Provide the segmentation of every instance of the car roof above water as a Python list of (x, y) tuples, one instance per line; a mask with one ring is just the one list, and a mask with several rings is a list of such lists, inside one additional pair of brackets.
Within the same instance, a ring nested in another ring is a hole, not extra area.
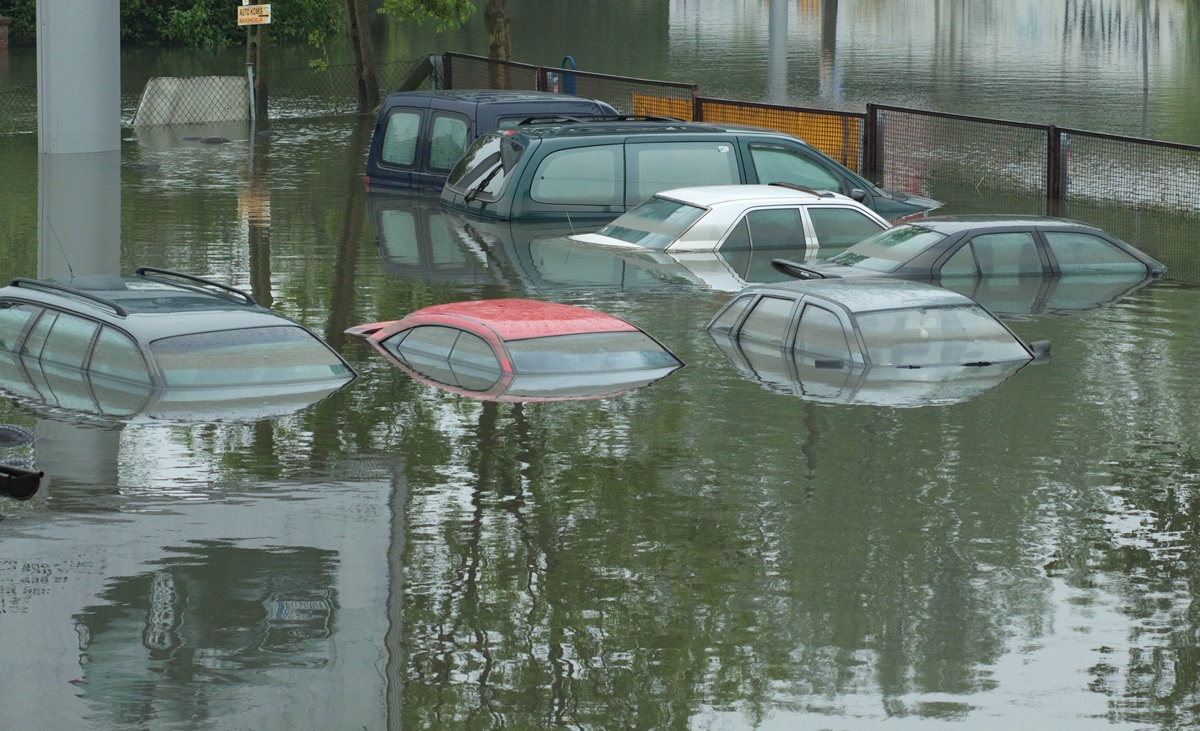
[(946, 234), (951, 234), (966, 230), (981, 230), (1017, 227), (1058, 227), (1099, 231), (1098, 227), (1076, 220), (1055, 217), (1014, 214), (972, 214), (970, 215), (953, 215), (931, 216), (912, 221), (910, 225), (917, 226)]
[(654, 196), (703, 207), (724, 203), (748, 201), (778, 202), (782, 203), (835, 201), (840, 202), (850, 201), (856, 206), (861, 205), (846, 196), (828, 191), (806, 190), (793, 186), (772, 184), (744, 184), (742, 185), (707, 185), (686, 187), (664, 190)]
[(767, 295), (775, 294), (788, 296), (811, 295), (839, 305), (849, 312), (856, 313), (895, 309), (963, 305), (978, 306), (975, 302), (963, 294), (930, 284), (908, 280), (890, 279), (835, 279), (797, 280), (775, 284), (753, 285), (743, 290), (743, 294), (752, 292)]
[(415, 318), (437, 320), (446, 325), (457, 319), (491, 328), (502, 338), (508, 340), (584, 333), (629, 331), (636, 330), (634, 326), (617, 317), (593, 310), (564, 304), (516, 298), (459, 302), (430, 306), (410, 315)]
[(82, 275), (63, 285), (52, 282), (46, 287), (37, 281), (18, 278), (0, 291), (0, 299), (20, 300), (89, 316), (114, 325), (147, 342), (164, 337), (213, 331), (280, 325), (298, 325), (289, 318), (259, 305), (247, 295), (239, 298), (234, 292), (208, 291), (197, 287), (146, 276)]

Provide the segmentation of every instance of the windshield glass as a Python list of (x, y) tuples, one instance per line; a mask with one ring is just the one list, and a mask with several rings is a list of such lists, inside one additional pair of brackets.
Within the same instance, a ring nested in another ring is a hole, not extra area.
[(915, 308), (879, 311), (860, 314), (857, 321), (872, 364), (911, 367), (935, 365), (980, 365), (1003, 362), (1031, 360), (1031, 356), (1022, 344), (992, 315), (978, 304), (930, 308)]
[(706, 209), (657, 197), (652, 197), (619, 217), (598, 231), (599, 235), (654, 249), (664, 249), (683, 234), (697, 220), (705, 213)]
[(514, 372), (521, 375), (572, 373), (586, 373), (668, 367), (681, 365), (677, 359), (649, 336), (639, 331), (573, 334), (510, 341), (508, 345)]
[(944, 235), (915, 225), (901, 225), (883, 231), (852, 246), (843, 252), (829, 259), (831, 263), (878, 272), (892, 272), (910, 260), (919, 253), (945, 237)]
[(352, 372), (332, 350), (305, 329), (295, 326), (278, 326), (220, 331), (171, 337), (151, 342), (150, 349), (163, 373), (167, 385), (174, 387), (263, 385), (348, 378)]

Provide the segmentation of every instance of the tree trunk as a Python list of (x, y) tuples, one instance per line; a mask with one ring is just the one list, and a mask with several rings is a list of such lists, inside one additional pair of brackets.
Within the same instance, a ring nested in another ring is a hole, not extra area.
[(375, 62), (369, 28), (369, 14), (365, 0), (346, 0), (348, 20), (347, 28), (356, 72), (356, 82), (359, 112), (367, 112), (376, 108), (380, 101), (380, 90), (375, 68)]
[[(485, 9), (486, 29), (490, 58), (503, 61), (511, 61), (510, 17), (507, 6), (507, 0), (488, 0)], [(498, 89), (511, 89), (510, 68), (504, 64), (489, 64), (491, 87)]]

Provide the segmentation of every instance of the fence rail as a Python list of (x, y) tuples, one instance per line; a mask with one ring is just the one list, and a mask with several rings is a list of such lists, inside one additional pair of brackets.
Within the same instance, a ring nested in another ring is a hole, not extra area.
[[(939, 186), (969, 186), (981, 190), (1041, 195), (1051, 213), (1066, 202), (1115, 203), (1141, 210), (1162, 210), (1192, 214), (1200, 210), (1200, 146), (1174, 143), (1051, 126), (873, 104), (863, 114), (702, 97), (696, 85), (541, 66), (458, 53), (447, 54), (384, 64), (375, 69), (383, 93), (400, 88), (495, 88), (555, 91), (602, 99), (625, 113), (674, 117), (690, 121), (746, 124), (774, 129), (800, 137), (833, 158), (890, 188), (925, 194)], [(350, 113), (357, 111), (357, 77), (352, 66), (319, 69), (270, 69), (269, 116), (278, 119)], [(37, 87), (0, 87), (0, 135), (37, 132)], [(130, 121), (148, 79), (126, 78), (121, 85), (123, 116)]]

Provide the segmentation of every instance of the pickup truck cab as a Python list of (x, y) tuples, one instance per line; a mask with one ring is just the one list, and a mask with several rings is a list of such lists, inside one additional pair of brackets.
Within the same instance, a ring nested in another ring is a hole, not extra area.
[(368, 190), (439, 190), (465, 148), (481, 134), (497, 129), (510, 128), (530, 118), (559, 118), (588, 119), (619, 114), (616, 109), (604, 102), (572, 95), (529, 91), (487, 90), (397, 91), (386, 98), (379, 111), (368, 153), (365, 182)]

